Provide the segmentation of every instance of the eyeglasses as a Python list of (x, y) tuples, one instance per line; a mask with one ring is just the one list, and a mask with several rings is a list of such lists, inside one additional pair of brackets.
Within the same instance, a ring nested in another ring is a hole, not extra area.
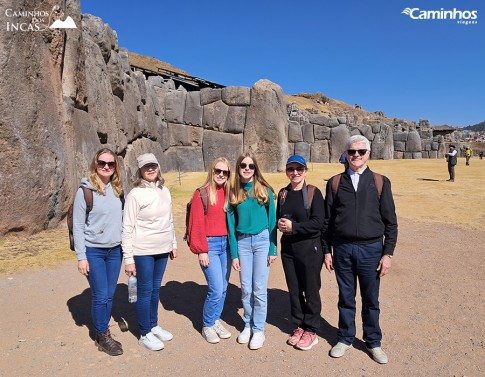
[(349, 149), (348, 148), (347, 153), (349, 156), (354, 156), (356, 152), (361, 156), (363, 156), (369, 151), (366, 149), (359, 149), (357, 150), (353, 149)]
[(286, 172), (291, 173), (291, 172), (296, 171), (296, 172), (301, 174), (305, 169), (303, 166), (299, 166), (297, 167), (288, 167), (286, 168)]
[(97, 167), (99, 168), (103, 168), (107, 165), (109, 169), (114, 169), (116, 165), (116, 162), (114, 161), (107, 162), (102, 160), (97, 160)]
[(244, 163), (240, 163), (240, 168), (242, 169), (246, 169), (247, 167), (251, 170), (255, 170), (255, 164), (252, 163), (248, 164)]
[(221, 175), (221, 173), (224, 177), (228, 177), (229, 176), (229, 172), (228, 170), (218, 169), (214, 168), (216, 169), (213, 169), (214, 174), (217, 175)]
[(149, 170), (154, 170), (158, 168), (158, 164), (154, 163), (147, 163), (149, 164), (145, 164), (142, 168)]

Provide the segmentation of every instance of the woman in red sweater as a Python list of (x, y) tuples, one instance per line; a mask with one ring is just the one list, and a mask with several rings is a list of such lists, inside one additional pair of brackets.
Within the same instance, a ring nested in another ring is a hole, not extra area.
[[(228, 243), (228, 237), (227, 218), (226, 214), (231, 186), (230, 177), (231, 173), (228, 160), (222, 156), (214, 160), (208, 172), (207, 179), (203, 186), (195, 191), (192, 200), (189, 220), (188, 233), (190, 244), (190, 250), (198, 256), (199, 263), (207, 281), (208, 291), (203, 310), (203, 322), (202, 335), (210, 343), (218, 343), (222, 339), (231, 338), (231, 333), (222, 325), (220, 318), (224, 305), (230, 273), (231, 258)], [(205, 210), (203, 198), (208, 205)]]

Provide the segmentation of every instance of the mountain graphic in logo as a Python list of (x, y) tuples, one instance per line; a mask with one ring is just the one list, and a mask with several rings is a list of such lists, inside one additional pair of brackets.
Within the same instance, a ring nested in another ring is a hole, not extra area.
[(69, 16), (63, 21), (59, 20), (59, 19), (55, 21), (54, 22), (51, 26), (48, 27), (51, 29), (75, 29), (77, 28), (75, 23), (73, 19)]
[(412, 11), (412, 9), (410, 8), (405, 8), (401, 13), (403, 14), (410, 15)]

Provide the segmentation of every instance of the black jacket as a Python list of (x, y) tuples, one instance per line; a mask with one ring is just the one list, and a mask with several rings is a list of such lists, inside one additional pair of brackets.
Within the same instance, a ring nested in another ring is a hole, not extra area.
[(384, 254), (392, 255), (396, 246), (398, 230), (396, 213), (391, 188), (391, 183), (387, 177), (383, 177), (383, 187), (380, 199), (379, 198), (372, 171), (367, 167), (360, 177), (358, 188), (355, 192), (349, 173), (342, 173), (338, 190), (334, 198), (331, 186), (333, 176), (327, 183), (326, 189), (324, 230), (322, 240), (325, 253), (331, 252), (331, 246), (347, 243), (368, 244), (384, 239)]

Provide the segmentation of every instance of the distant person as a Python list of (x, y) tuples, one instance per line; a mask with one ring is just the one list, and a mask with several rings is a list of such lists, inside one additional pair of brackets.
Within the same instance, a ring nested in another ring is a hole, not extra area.
[(270, 266), (277, 257), (276, 238), (276, 215), (273, 190), (264, 178), (258, 166), (257, 159), (247, 152), (237, 159), (236, 167), (238, 171), (231, 193), (230, 204), (228, 211), (229, 241), (232, 258), (232, 266), (240, 275), (242, 297), (244, 329), (237, 338), (237, 342), (241, 344), (249, 343), (249, 348), (255, 350), (263, 347), (265, 340), (264, 333), (268, 302), (267, 288)]
[(127, 196), (123, 222), (122, 244), (125, 266), (125, 273), (129, 276), (133, 275), (137, 277), (137, 300), (135, 304), (135, 310), (138, 321), (141, 336), (139, 340), (140, 345), (150, 350), (157, 351), (164, 348), (164, 341), (168, 341), (174, 338), (172, 334), (158, 325), (159, 290), (169, 257), (172, 259), (177, 257), (177, 246), (173, 221), (172, 201), (170, 193), (164, 182), (157, 159), (152, 153), (141, 154), (137, 159), (138, 168), (136, 181), (133, 188)]
[(322, 238), (325, 255), (325, 266), (329, 272), (335, 269), (339, 292), (338, 307), (339, 311), (338, 334), (338, 343), (331, 348), (330, 357), (341, 358), (352, 345), (356, 335), (355, 317), (356, 313), (356, 289), (359, 285), (362, 302), (363, 339), (369, 352), (377, 363), (386, 364), (389, 360), (381, 346), (382, 334), (379, 324), (380, 309), (379, 304), (380, 279), (391, 271), (391, 261), (397, 241), (398, 228), (394, 202), (389, 178), (373, 173), (367, 165), (370, 153), (370, 141), (362, 135), (356, 135), (349, 138), (346, 145), (349, 168), (346, 172), (331, 178), (326, 185), (324, 234)]
[(470, 159), (472, 155), (472, 151), (471, 148), (467, 147), (465, 150), (466, 165), (469, 166), (470, 164)]
[(340, 157), (339, 159), (339, 163), (343, 164), (344, 166), (344, 170), (346, 170), (348, 169), (348, 165), (346, 152), (343, 152)]
[(317, 331), (320, 327), (321, 303), (320, 293), (321, 283), (321, 273), (324, 257), (320, 238), (323, 224), (325, 207), (322, 194), (318, 188), (306, 184), (307, 164), (303, 157), (294, 154), (286, 162), (286, 175), (290, 182), (287, 186), (279, 191), (277, 205), (278, 229), (282, 232), (281, 243), (281, 257), (289, 293), (291, 314), (292, 321), (296, 327), (286, 343), (300, 350), (310, 350), (318, 341)]
[(454, 182), (455, 176), (455, 166), (457, 163), (457, 152), (455, 148), (455, 145), (451, 145), (450, 144), (448, 153), (445, 154), (448, 165), (448, 170), (450, 178), (446, 181), (453, 182)]
[[(76, 193), (73, 208), (73, 227), (74, 245), (78, 261), (78, 272), (87, 277), (91, 290), (91, 315), (95, 331), (95, 343), (100, 351), (104, 352), (111, 356), (117, 356), (124, 353), (121, 344), (113, 339), (110, 333), (109, 326), (114, 295), (120, 271), (122, 258), (121, 249), (122, 209), (123, 191), (119, 164), (116, 154), (109, 149), (105, 148), (98, 151), (93, 158), (89, 170), (88, 177), (81, 180), (81, 186)], [(92, 190), (92, 208), (88, 215), (86, 210), (87, 206), (82, 187)]]
[[(190, 242), (190, 250), (198, 256), (198, 260), (207, 282), (208, 290), (203, 308), (202, 321), (202, 336), (210, 343), (217, 343), (222, 339), (230, 338), (231, 334), (223, 325), (220, 319), (224, 306), (231, 269), (231, 258), (228, 241), (227, 211), (231, 186), (231, 175), (230, 164), (226, 158), (221, 157), (215, 159), (212, 163), (205, 182), (201, 188), (195, 190), (192, 198), (188, 229), (188, 235)], [(207, 206), (205, 209), (201, 195), (205, 195)]]
[(480, 150), (479, 155), (480, 160), (484, 159), (483, 158), (484, 153), (485, 152), (481, 151)]

